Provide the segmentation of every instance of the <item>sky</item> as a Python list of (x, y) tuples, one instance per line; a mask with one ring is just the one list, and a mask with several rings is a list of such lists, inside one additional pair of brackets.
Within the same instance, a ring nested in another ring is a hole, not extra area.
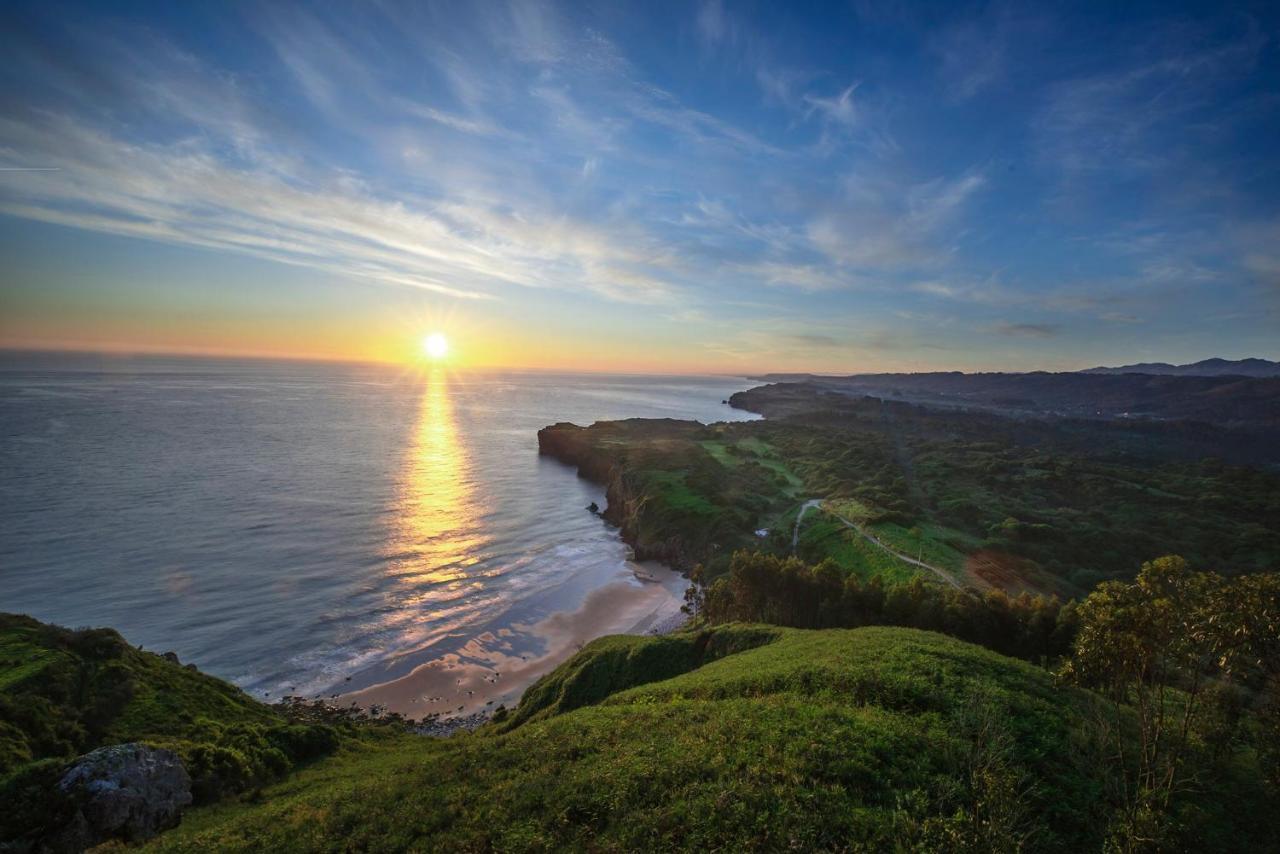
[(927, 3), (535, 2), (291, 4), (280, 3), (7, 3), (0, 84), (0, 347), (233, 354), (395, 361), (413, 358), (428, 331), (446, 333), (459, 366), (695, 372), (1071, 369), (1139, 361), (1280, 356), (1280, 9), (1269, 3)]

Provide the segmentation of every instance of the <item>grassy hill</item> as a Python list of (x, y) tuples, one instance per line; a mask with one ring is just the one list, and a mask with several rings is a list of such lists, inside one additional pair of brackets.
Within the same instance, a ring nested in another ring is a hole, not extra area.
[[(138, 740), (178, 751), (201, 790), (181, 825), (147, 844), (159, 851), (548, 850), (1101, 850), (1118, 813), (1115, 734), (1131, 730), (1133, 717), (1091, 693), (1063, 684), (1045, 669), (937, 633), (885, 626), (817, 631), (734, 623), (661, 637), (614, 636), (596, 640), (529, 689), (518, 707), (476, 732), (438, 741), (394, 725), (301, 723), (171, 659), (131, 648), (112, 630), (66, 631), (22, 617), (0, 617), (0, 728), (6, 740), (6, 768), (0, 775), (0, 840), (16, 840), (19, 851), (61, 820), (55, 782), (74, 755), (102, 744)], [(1236, 751), (1210, 784), (1174, 800), (1178, 845), (1196, 850), (1265, 850), (1273, 809), (1251, 753)]]
[(1104, 826), (1102, 765), (1090, 749), (1091, 694), (1056, 687), (1050, 673), (934, 633), (892, 628), (816, 631), (729, 625), (712, 631), (661, 638), (614, 637), (598, 640), (532, 688), (514, 716), (486, 731), (441, 742), (405, 736), (328, 759), (263, 793), (254, 803), (230, 803), (198, 811), (152, 845), (159, 850), (554, 850), (932, 849), (962, 846), (998, 851), (1029, 841), (1039, 850), (1097, 849)]
[(0, 614), (0, 804), (0, 840), (22, 838), (54, 823), (68, 806), (52, 790), (69, 760), (100, 746), (139, 741), (178, 752), (192, 777), (196, 803), (209, 802), (279, 778), (303, 762), (334, 750), (341, 731), (326, 724), (293, 722), (276, 709), (257, 702), (236, 687), (178, 663), (175, 658), (138, 650), (111, 629), (68, 630), (19, 615)]

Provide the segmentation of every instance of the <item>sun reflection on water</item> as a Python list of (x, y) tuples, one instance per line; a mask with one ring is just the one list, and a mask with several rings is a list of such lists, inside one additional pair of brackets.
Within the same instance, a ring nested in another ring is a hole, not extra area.
[(479, 540), (476, 522), (477, 509), (469, 457), (465, 443), (461, 441), (457, 416), (450, 390), (450, 379), (445, 369), (437, 366), (426, 375), (416, 423), (406, 454), (394, 512), (393, 533), (389, 551), (391, 574), (405, 583), (420, 588), (423, 599), (452, 598), (436, 587), (467, 579), (467, 567), (476, 563)]

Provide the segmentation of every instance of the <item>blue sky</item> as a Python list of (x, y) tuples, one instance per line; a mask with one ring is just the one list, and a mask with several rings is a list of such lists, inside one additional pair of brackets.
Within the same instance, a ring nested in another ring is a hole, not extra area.
[(1071, 368), (1139, 360), (1280, 354), (1280, 16), (1264, 4), (571, 3), (428, 4), (37, 4), (12, 6), (2, 44), (0, 171), (0, 344), (190, 350), (391, 358), (425, 327), (445, 326), (475, 363), (672, 370), (830, 370)]

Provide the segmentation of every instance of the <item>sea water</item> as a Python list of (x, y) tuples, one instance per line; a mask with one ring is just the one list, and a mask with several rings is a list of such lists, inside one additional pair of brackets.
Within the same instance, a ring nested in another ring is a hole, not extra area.
[(375, 701), (412, 715), (468, 712), (518, 698), (519, 690), (598, 633), (644, 630), (676, 613), (686, 581), (663, 567), (634, 565), (616, 531), (586, 508), (604, 502), (603, 490), (560, 462), (537, 455), (536, 431), (547, 424), (638, 417), (675, 417), (709, 422), (753, 417), (721, 402), (751, 382), (736, 378), (492, 372), (275, 361), (0, 353), (0, 609), (74, 627), (110, 625), (149, 650), (168, 651), (265, 699), (289, 694)]

